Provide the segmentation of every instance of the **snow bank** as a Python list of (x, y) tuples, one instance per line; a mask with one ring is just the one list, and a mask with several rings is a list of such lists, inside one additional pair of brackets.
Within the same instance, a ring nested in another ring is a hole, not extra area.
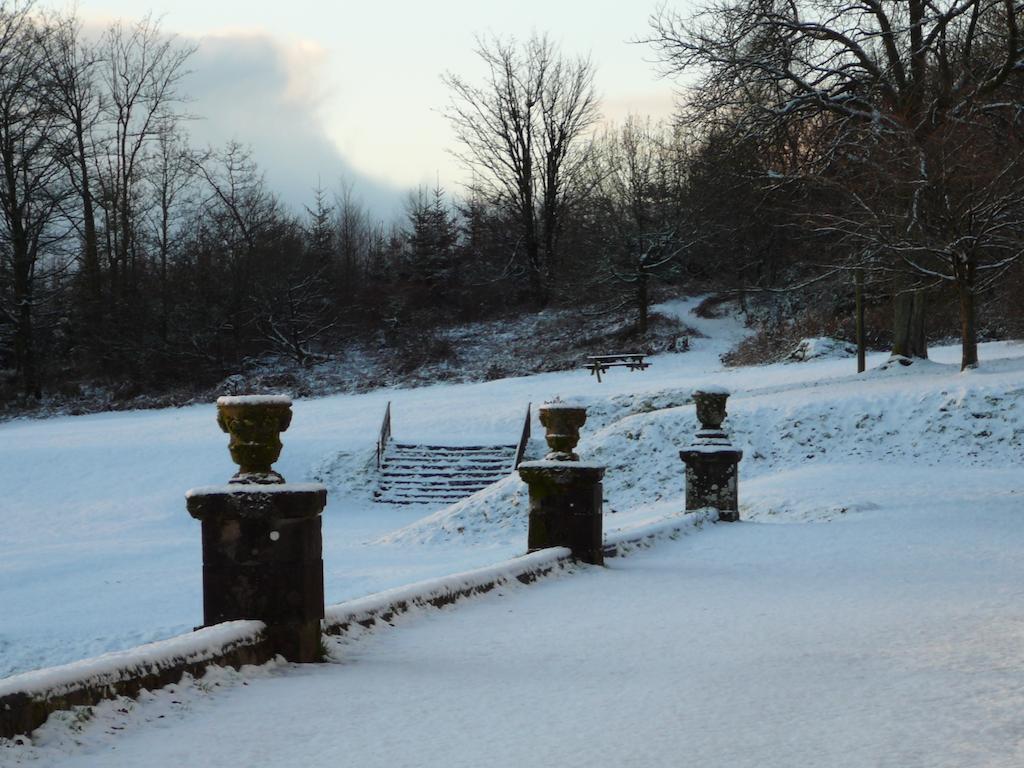
[(20, 674), (0, 681), (0, 740), (30, 733), (43, 724), (52, 713), (80, 706), (91, 706), (119, 696), (135, 696), (145, 690), (154, 690), (179, 681), (185, 676), (203, 674), (211, 664), (239, 667), (249, 664), (261, 664), (270, 660), (271, 656), (264, 637), (265, 624), (257, 621), (235, 621), (197, 630), (186, 635), (65, 665)]
[(191, 489), (186, 492), (186, 498), (190, 498), (214, 495), (237, 494), (277, 494), (326, 492), (326, 486), (320, 483), (270, 483), (266, 484), (250, 483), (231, 483), (227, 484), (204, 486)]
[(376, 539), (373, 543), (390, 545), (407, 544), (439, 544), (450, 541), (485, 542), (508, 544), (525, 542), (528, 511), (528, 489), (516, 473), (501, 481), (465, 499)]
[(540, 407), (545, 410), (574, 410), (585, 406), (586, 402), (583, 398), (577, 397), (572, 397), (564, 399), (559, 398), (544, 402)]
[(857, 350), (854, 344), (830, 337), (803, 338), (786, 357), (786, 362), (806, 362), (812, 360), (845, 358), (856, 354)]
[(722, 395), (727, 396), (732, 394), (731, 390), (725, 386), (709, 384), (710, 385), (704, 385), (694, 390), (694, 394)]
[[(1024, 361), (1017, 359), (991, 363), (980, 372), (963, 375), (953, 366), (926, 361), (912, 367), (875, 371), (842, 381), (740, 391), (730, 399), (724, 429), (729, 433), (733, 447), (745, 453), (739, 468), (741, 514), (755, 513), (758, 501), (744, 492), (751, 480), (813, 463), (839, 466), (879, 464), (999, 468), (1016, 465), (1024, 449)], [(670, 391), (659, 395), (622, 395), (592, 404), (577, 452), (593, 466), (605, 466), (605, 530), (611, 533), (648, 515), (652, 506), (667, 503), (682, 510), (684, 502), (684, 470), (678, 451), (690, 444), (699, 427), (692, 404), (684, 391)], [(461, 540), (469, 542), (504, 541), (525, 535), (528, 510), (527, 488), (514, 476), (459, 503), (383, 537), (380, 542), (429, 544)], [(839, 511), (857, 503), (851, 498), (829, 498), (829, 506)], [(815, 499), (829, 493), (829, 488), (816, 488)]]
[(129, 650), (108, 653), (98, 657), (60, 666), (28, 672), (0, 680), (0, 699), (16, 694), (58, 696), (84, 686), (106, 687), (131, 678), (180, 665), (209, 661), (241, 645), (251, 645), (261, 641), (265, 625), (258, 621), (233, 621), (199, 629), (189, 634), (140, 646)]
[(636, 550), (648, 547), (664, 539), (674, 539), (690, 532), (701, 530), (705, 524), (715, 523), (718, 519), (718, 511), (713, 509), (702, 509), (670, 515), (668, 518), (652, 523), (628, 526), (604, 535), (604, 557), (614, 557), (623, 556)]
[(517, 582), (528, 583), (543, 575), (565, 567), (570, 563), (571, 553), (567, 548), (556, 547), (534, 552), (499, 564), (388, 590), (376, 594), (327, 607), (325, 611), (325, 628), (328, 633), (337, 633), (356, 623), (365, 623), (379, 616), (388, 621), (393, 615), (407, 611), (411, 607), (439, 606), (454, 602), (462, 597), (489, 591), (497, 586)]
[(553, 470), (568, 469), (599, 470), (606, 468), (604, 464), (584, 461), (549, 460), (548, 459), (523, 462), (519, 465), (519, 469), (555, 469)]
[(287, 395), (243, 395), (241, 396), (220, 396), (215, 403), (219, 406), (262, 405), (292, 405), (292, 398)]

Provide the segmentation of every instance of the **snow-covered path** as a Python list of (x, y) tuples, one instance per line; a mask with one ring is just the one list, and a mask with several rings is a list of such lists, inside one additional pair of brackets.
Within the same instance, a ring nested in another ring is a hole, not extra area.
[(1024, 764), (1024, 522), (1017, 497), (982, 494), (974, 508), (938, 500), (931, 508), (905, 507), (898, 514), (870, 512), (827, 523), (717, 525), (598, 568), (402, 619), (399, 629), (378, 631), (333, 647), (339, 663), (305, 668), (286, 666), (230, 679), (212, 693), (193, 685), (160, 692), (141, 704), (105, 704), (82, 730), (53, 722), (35, 734), (36, 745), (6, 754), (13, 765), (105, 766), (338, 766), (631, 766), (772, 767), (1010, 768)]

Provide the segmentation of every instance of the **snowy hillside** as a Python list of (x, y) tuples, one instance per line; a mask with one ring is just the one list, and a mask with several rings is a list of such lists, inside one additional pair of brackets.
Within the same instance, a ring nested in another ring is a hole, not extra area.
[[(746, 455), (739, 469), (743, 517), (764, 521), (824, 520), (871, 511), (880, 514), (936, 500), (965, 514), (994, 500), (1016, 498), (1024, 484), (1018, 465), (1023, 438), (1024, 346), (1009, 342), (982, 346), (983, 368), (962, 375), (957, 368), (959, 349), (934, 349), (934, 362), (855, 375), (853, 359), (838, 357), (752, 368), (723, 369), (718, 358), (745, 333), (736, 319), (704, 320), (693, 315), (694, 299), (661, 307), (703, 333), (686, 353), (655, 355), (647, 372), (612, 371), (600, 385), (582, 369), (469, 384), (440, 384), (413, 390), (385, 389), (297, 402), (279, 468), (290, 481), (322, 479), (332, 490), (324, 521), (326, 599), (334, 602), (405, 583), (495, 562), (525, 549), (524, 487), (513, 477), (447, 509), (373, 505), (373, 447), (387, 401), (392, 401), (396, 439), (442, 443), (516, 442), (525, 408), (557, 395), (579, 397), (591, 408), (579, 450), (585, 458), (606, 463), (606, 530), (626, 528), (681, 513), (683, 488), (679, 448), (688, 442), (696, 425), (689, 394), (697, 386), (723, 383), (733, 391), (726, 425)], [(0, 424), (0, 487), (3, 493), (3, 534), (0, 541), (0, 675), (76, 659), (187, 631), (201, 621), (199, 526), (184, 510), (186, 489), (224, 481), (233, 471), (212, 405)], [(532, 453), (541, 453), (540, 426), (535, 423)], [(877, 368), (886, 358), (875, 354), (868, 364)]]
[[(987, 469), (1008, 468), (1011, 488), (1021, 479), (1016, 467), (1024, 447), (1024, 359), (1010, 358), (992, 362), (982, 370), (960, 374), (953, 364), (921, 363), (909, 368), (897, 366), (855, 375), (776, 385), (769, 384), (774, 374), (789, 373), (784, 367), (731, 370), (722, 379), (733, 388), (727, 425), (745, 456), (741, 468), (741, 509), (743, 518), (826, 518), (852, 510), (877, 507), (876, 497), (899, 493), (908, 476), (931, 467), (952, 467), (961, 477), (955, 491), (964, 492), (974, 477), (987, 477)], [(696, 427), (690, 387), (641, 394), (585, 399), (591, 415), (579, 448), (582, 457), (606, 464), (606, 527), (632, 526), (679, 513), (683, 470), (677, 451)], [(514, 478), (383, 538), (387, 542), (430, 543), (460, 539), (517, 541), (525, 536), (527, 500), (525, 485)], [(991, 351), (1024, 354), (1024, 346), (990, 345)], [(752, 386), (748, 378), (760, 370), (767, 386)]]

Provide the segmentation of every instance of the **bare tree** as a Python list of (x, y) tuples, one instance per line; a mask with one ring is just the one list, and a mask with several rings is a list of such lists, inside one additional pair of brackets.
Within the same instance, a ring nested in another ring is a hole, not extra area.
[(694, 230), (692, 217), (685, 215), (679, 205), (682, 192), (681, 168), (685, 165), (679, 138), (671, 129), (631, 115), (621, 126), (607, 128), (597, 141), (594, 163), (592, 169), (594, 190), (589, 204), (603, 222), (599, 248), (603, 256), (601, 267), (592, 274), (597, 282), (625, 287), (628, 296), (610, 310), (632, 305), (637, 311), (637, 333), (647, 334), (651, 282), (678, 265), (679, 257), (693, 245), (698, 236)]
[(479, 86), (451, 73), (443, 78), (453, 95), (447, 114), (462, 148), (455, 154), (474, 175), (476, 192), (516, 215), (532, 298), (539, 306), (547, 302), (551, 272), (557, 265), (558, 243), (567, 209), (578, 199), (586, 179), (586, 163), (590, 145), (586, 136), (600, 116), (593, 80), (594, 67), (588, 58), (566, 59), (548, 37), (534, 35), (521, 47), (515, 40), (479, 39), (477, 53), (488, 70), (483, 84)]
[(325, 290), (322, 270), (313, 265), (296, 262), (276, 285), (264, 285), (268, 289), (258, 300), (261, 310), (257, 317), (257, 328), (271, 347), (303, 366), (324, 358), (324, 354), (314, 351), (313, 345), (338, 324)]
[(185, 65), (195, 47), (180, 44), (173, 36), (168, 36), (150, 16), (130, 26), (117, 22), (109, 28), (101, 43), (104, 128), (108, 131), (98, 158), (110, 247), (108, 255), (111, 277), (115, 285), (122, 289), (133, 279), (136, 267), (136, 224), (134, 210), (147, 151), (180, 119), (172, 108), (182, 100), (177, 88), (186, 72)]
[(195, 171), (206, 184), (207, 193), (201, 207), (212, 237), (218, 248), (218, 258), (226, 268), (226, 285), (221, 286), (227, 302), (224, 330), (230, 333), (233, 350), (243, 349), (243, 329), (251, 323), (252, 303), (257, 277), (257, 258), (261, 245), (269, 240), (268, 230), (280, 217), (280, 204), (267, 187), (264, 175), (251, 156), (251, 151), (237, 142), (230, 142), (223, 150), (194, 158)]
[(885, 182), (874, 185), (879, 195), (868, 195), (862, 187), (856, 202), (831, 222), (836, 232), (893, 257), (886, 269), (913, 274), (920, 281), (951, 279), (960, 294), (964, 368), (977, 364), (974, 314), (979, 272), (997, 273), (1021, 251), (1003, 244), (1008, 232), (1002, 210), (1013, 201), (1013, 194), (990, 193), (1016, 178), (1020, 164), (987, 158), (983, 177), (975, 172), (969, 189), (961, 184), (962, 164), (949, 161), (968, 135), (976, 142), (991, 137), (994, 129), (1020, 137), (1020, 100), (1005, 91), (1024, 74), (1024, 50), (1019, 32), (1022, 9), (1012, 0), (758, 0), (752, 3), (728, 1), (709, 5), (687, 19), (665, 8), (652, 18), (652, 42), (670, 74), (699, 73), (687, 110), (690, 118), (748, 135), (785, 136), (803, 151), (813, 143), (801, 173), (823, 179), (840, 167), (864, 163), (881, 170)]
[(343, 179), (334, 195), (335, 227), (335, 244), (338, 262), (335, 272), (336, 289), (341, 301), (352, 302), (357, 294), (362, 279), (370, 268), (368, 261), (370, 257), (370, 241), (371, 237), (369, 215), (362, 201), (355, 192), (353, 184)]
[(0, 223), (0, 255), (11, 278), (11, 291), (0, 304), (0, 310), (14, 326), (15, 356), (24, 394), (37, 397), (41, 395), (37, 362), (35, 321), (39, 287), (56, 271), (65, 265), (55, 261), (55, 244), (65, 235), (60, 213), (65, 186), (60, 162), (62, 134), (58, 119), (48, 104), (47, 83), (43, 66), (46, 41), (50, 30), (33, 18), (31, 3), (0, 3)]
[(194, 152), (189, 148), (184, 137), (169, 123), (159, 132), (153, 150), (148, 156), (144, 177), (147, 189), (148, 205), (142, 217), (155, 266), (159, 294), (158, 333), (161, 342), (165, 345), (169, 342), (169, 323), (172, 310), (171, 284), (169, 271), (172, 261), (179, 252), (191, 210), (198, 204), (196, 190), (197, 175)]
[(78, 228), (81, 241), (80, 275), (85, 287), (85, 323), (95, 330), (99, 328), (103, 298), (102, 275), (91, 164), (95, 155), (94, 134), (102, 109), (97, 80), (97, 70), (100, 63), (98, 52), (82, 40), (80, 23), (75, 16), (54, 19), (44, 62), (48, 86), (47, 91), (51, 108), (61, 119), (69, 135), (61, 158), (78, 201), (79, 210), (70, 217)]

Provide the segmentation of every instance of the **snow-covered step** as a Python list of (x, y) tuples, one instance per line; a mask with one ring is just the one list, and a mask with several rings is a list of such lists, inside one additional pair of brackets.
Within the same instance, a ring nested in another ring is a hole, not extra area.
[(490, 466), (466, 465), (461, 466), (457, 465), (404, 465), (383, 464), (381, 470), (383, 476), (441, 476), (490, 477), (496, 474), (506, 474), (513, 469), (511, 459), (510, 461)]
[(403, 480), (420, 481), (424, 484), (442, 483), (448, 480), (470, 480), (485, 486), (495, 482), (495, 477), (502, 478), (508, 473), (475, 473), (471, 474), (454, 472), (456, 473), (418, 473), (381, 475), (379, 482), (385, 484), (395, 480)]
[(473, 465), (427, 465), (383, 463), (381, 470), (382, 474), (387, 475), (391, 474), (406, 475), (424, 475), (428, 474), (441, 475), (465, 474), (490, 475), (497, 471), (510, 471), (512, 467), (511, 459), (507, 464), (497, 465), (493, 467)]
[(401, 485), (423, 487), (434, 487), (485, 486), (490, 484), (489, 478), (430, 477), (414, 476), (399, 476), (395, 477), (381, 478), (381, 485)]
[(416, 459), (447, 460), (478, 460), (499, 459), (511, 454), (515, 451), (501, 451), (481, 452), (477, 451), (462, 453), (444, 452), (427, 452), (395, 451), (396, 455), (403, 457)]
[(418, 460), (414, 458), (403, 457), (399, 458), (386, 458), (381, 466), (392, 467), (457, 467), (469, 469), (483, 469), (500, 466), (508, 466), (513, 457), (504, 457), (493, 459), (444, 460), (426, 459)]
[(457, 499), (462, 498), (466, 495), (463, 491), (456, 489), (433, 489), (411, 488), (399, 489), (392, 488), (388, 489), (381, 489), (378, 494), (382, 497), (414, 497), (428, 499), (445, 499), (452, 498)]
[(394, 454), (401, 457), (420, 458), (426, 458), (436, 460), (475, 460), (499, 458), (509, 455), (514, 451), (497, 451), (483, 452), (479, 451), (467, 452), (434, 452), (426, 451), (418, 452), (395, 450)]
[(460, 501), (476, 491), (447, 491), (443, 492), (437, 491), (425, 491), (421, 489), (412, 489), (406, 490), (388, 489), (376, 491), (373, 496), (376, 502), (388, 503), (395, 500), (400, 500), (410, 503), (437, 504), (441, 502), (445, 505)]
[(397, 505), (415, 505), (428, 504), (434, 506), (453, 504), (462, 499), (457, 498), (450, 501), (439, 501), (430, 499), (410, 498), (393, 498), (375, 497), (374, 501), (378, 503), (383, 503)]
[(417, 477), (394, 477), (381, 480), (381, 487), (412, 487), (435, 488), (482, 488), (488, 486), (490, 482), (471, 479), (444, 478), (436, 479)]
[(449, 504), (462, 499), (504, 478), (513, 470), (517, 447), (510, 445), (441, 446), (425, 444), (391, 443), (387, 448), (381, 464), (379, 487), (375, 494), (375, 500), (381, 503), (408, 504)]
[(516, 445), (480, 446), (450, 446), (428, 445), (417, 445), (397, 443), (392, 443), (390, 447), (399, 452), (441, 454), (448, 453), (462, 455), (477, 453), (490, 453), (512, 451), (516, 449)]

